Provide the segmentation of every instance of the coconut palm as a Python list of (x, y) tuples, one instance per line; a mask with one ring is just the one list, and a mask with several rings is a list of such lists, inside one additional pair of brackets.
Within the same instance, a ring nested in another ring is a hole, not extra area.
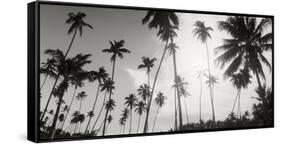
[(120, 122), (121, 124), (122, 122), (123, 128), (123, 135), (124, 133), (126, 128), (126, 124), (129, 114), (129, 110), (127, 107), (123, 109), (125, 110), (122, 111)]
[(77, 100), (80, 101), (80, 104), (78, 112), (80, 113), (81, 111), (82, 103), (83, 101), (87, 96), (85, 92), (86, 91), (83, 91), (79, 93), (78, 94), (76, 97)]
[(42, 89), (49, 75), (51, 77), (49, 78), (54, 78), (56, 76), (56, 72), (55, 63), (56, 63), (55, 59), (47, 59), (47, 61), (45, 62), (40, 63), (43, 65), (40, 67), (40, 72), (42, 75), (43, 73), (45, 77), (42, 84), (41, 83), (40, 89)]
[[(124, 48), (125, 41), (123, 40), (119, 40), (121, 41), (110, 41), (110, 43), (111, 47), (108, 49), (103, 49), (102, 52), (107, 53), (113, 54), (112, 55), (110, 59), (113, 64), (112, 71), (112, 73), (111, 80), (114, 81), (114, 73), (115, 69), (116, 59), (118, 57), (122, 59), (125, 56), (122, 54), (126, 53), (130, 53), (130, 51), (128, 49)], [(109, 111), (107, 109), (106, 111), (104, 123), (102, 135), (104, 135), (106, 126), (106, 121), (108, 114)], [(109, 101), (111, 98), (112, 92), (110, 90), (109, 97)]]
[[(59, 121), (61, 125), (64, 120), (65, 116), (62, 112), (59, 116), (58, 121), (59, 119)], [(59, 128), (59, 123), (58, 126)]]
[(238, 115), (240, 119), (241, 118), (241, 114), (240, 97), (242, 88), (247, 88), (249, 83), (251, 83), (251, 77), (249, 73), (249, 69), (242, 69), (236, 74), (232, 74), (231, 79), (231, 81), (233, 85), (237, 90), (237, 94), (233, 105), (232, 112), (233, 113), (234, 113), (234, 109), (236, 104), (236, 101), (238, 101), (237, 108), (237, 117)]
[(106, 128), (107, 130), (109, 126), (113, 119), (112, 115), (108, 115), (107, 122), (108, 124)]
[(126, 122), (126, 118), (125, 120), (122, 116), (119, 120), (120, 130), (120, 135), (122, 132), (123, 127), (124, 128)]
[(137, 134), (139, 130), (140, 121), (142, 114), (145, 112), (146, 108), (145, 102), (141, 101), (139, 101), (135, 106), (135, 113), (136, 111), (139, 116), (137, 128)]
[(78, 118), (79, 126), (78, 133), (80, 133), (81, 126), (85, 119), (85, 115), (83, 114), (79, 114)]
[[(109, 75), (104, 68), (105, 67), (100, 67), (98, 71), (91, 71), (90, 74), (90, 80), (91, 82), (96, 81), (98, 81), (98, 86), (96, 95), (92, 109), (93, 113), (94, 112), (96, 104), (99, 94), (101, 85), (108, 79)], [(87, 132), (88, 128), (92, 118), (93, 117), (89, 117), (89, 118), (85, 131), (85, 135)]]
[(146, 105), (148, 102), (150, 90), (150, 87), (146, 84), (142, 84), (142, 86), (141, 84), (137, 90), (138, 94), (143, 100)]
[[(152, 99), (158, 76), (162, 63), (166, 53), (169, 40), (177, 35), (175, 31), (179, 27), (170, 25), (160, 29), (159, 30), (157, 34), (157, 35), (161, 40), (165, 42), (165, 46), (160, 62), (156, 72), (156, 74), (154, 78), (151, 94), (148, 105), (145, 121), (144, 129), (144, 133), (146, 133), (148, 128), (148, 120), (151, 104)], [(182, 124), (183, 123), (179, 124), (182, 125)]]
[(150, 73), (151, 69), (154, 65), (154, 62), (158, 59), (154, 58), (151, 59), (148, 57), (143, 56), (142, 59), (142, 64), (138, 65), (138, 69), (146, 69), (146, 71), (148, 79), (147, 78), (148, 82), (147, 85), (150, 86)]
[(76, 111), (72, 114), (71, 124), (74, 124), (75, 126), (73, 133), (75, 133), (77, 128), (77, 125), (79, 121), (78, 119), (79, 113), (80, 112)]
[[(114, 100), (113, 99), (109, 99), (105, 104), (105, 110), (109, 112), (113, 111), (116, 105)], [(106, 114), (105, 116), (104, 123), (106, 123), (107, 118), (108, 118)], [(103, 129), (102, 135), (104, 135), (105, 131), (105, 129)]]
[[(211, 73), (210, 63), (210, 59), (208, 45), (207, 43), (208, 39), (211, 39), (210, 31), (213, 31), (213, 28), (211, 27), (206, 26), (204, 22), (202, 21), (196, 21), (194, 25), (196, 27), (193, 30), (194, 37), (198, 37), (196, 38), (201, 41), (204, 45), (205, 43), (206, 48), (207, 58), (208, 72), (209, 78), (212, 74)], [(213, 91), (212, 87), (213, 86), (209, 87), (211, 101), (212, 109), (212, 116), (214, 123), (215, 121), (215, 112), (214, 108)]]
[(161, 92), (160, 91), (157, 95), (156, 99), (155, 97), (155, 102), (158, 106), (154, 121), (153, 127), (152, 128), (152, 132), (153, 132), (156, 122), (159, 111), (160, 108), (165, 104), (166, 96), (163, 96), (165, 95)]
[(137, 99), (135, 95), (136, 94), (129, 94), (129, 96), (125, 97), (125, 106), (126, 104), (130, 111), (130, 122), (129, 135), (131, 132), (132, 120), (133, 114), (132, 116), (134, 106), (135, 106)]
[[(272, 31), (266, 31), (266, 30), (272, 22), (271, 18), (263, 18), (259, 20), (253, 17), (234, 16), (232, 17), (228, 17), (227, 20), (218, 22), (218, 28), (222, 31), (227, 32), (232, 38), (223, 40), (223, 45), (216, 48), (216, 53), (221, 52), (220, 56), (218, 56), (216, 60), (222, 69), (227, 64), (228, 66), (224, 73), (224, 77), (226, 78), (230, 76), (241, 68), (248, 67), (251, 73), (255, 75), (258, 83), (258, 87), (263, 87), (260, 78), (265, 79), (265, 75), (263, 70), (262, 63), (266, 65), (271, 72), (271, 64), (264, 55), (264, 52), (272, 49)], [(265, 105), (267, 105), (265, 98), (264, 100)]]
[[(60, 60), (62, 58), (63, 60), (66, 59), (69, 52), (71, 48), (77, 33), (77, 29), (79, 32), (81, 37), (82, 35), (84, 26), (85, 27), (90, 27), (88, 28), (93, 29), (93, 27), (89, 24), (84, 21), (86, 14), (82, 12), (77, 12), (77, 15), (71, 12), (69, 13), (68, 14), (68, 18), (65, 23), (71, 25), (69, 29), (68, 30), (67, 34), (73, 34), (71, 41), (65, 54), (64, 54), (61, 52), (59, 56)], [(49, 103), (51, 99), (53, 92), (56, 86), (59, 79), (61, 73), (59, 71), (56, 76), (55, 81), (53, 85), (52, 89), (50, 93), (45, 107), (42, 115), (40, 119), (42, 121), (44, 117), (46, 111), (49, 105)]]
[(106, 96), (107, 93), (110, 93), (110, 91), (114, 90), (115, 86), (114, 87), (114, 82), (109, 78), (108, 78), (104, 81), (105, 82), (101, 84), (101, 91), (104, 91), (104, 95), (103, 99), (102, 106), (100, 109), (97, 117), (91, 130), (91, 132), (93, 131), (100, 117), (104, 107), (105, 106)]

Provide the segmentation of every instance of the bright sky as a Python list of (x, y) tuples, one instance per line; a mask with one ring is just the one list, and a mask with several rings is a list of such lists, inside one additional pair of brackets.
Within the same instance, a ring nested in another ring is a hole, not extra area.
[[(79, 53), (86, 54), (92, 54), (92, 63), (84, 68), (88, 70), (96, 70), (103, 65), (111, 76), (112, 64), (110, 61), (110, 55), (102, 53), (102, 49), (109, 48), (109, 40), (125, 40), (125, 47), (131, 51), (131, 54), (125, 54), (124, 59), (117, 59), (115, 74), (115, 89), (113, 97), (117, 105), (115, 109), (112, 113), (113, 121), (108, 129), (108, 134), (118, 134), (120, 130), (119, 121), (122, 109), (124, 108), (124, 98), (131, 93), (136, 93), (136, 90), (140, 84), (147, 82), (147, 77), (145, 71), (136, 69), (141, 62), (141, 56), (156, 57), (157, 61), (151, 73), (151, 83), (164, 48), (164, 44), (156, 36), (156, 31), (152, 31), (148, 29), (147, 25), (142, 25), (142, 19), (145, 15), (147, 11), (133, 10), (110, 9), (87, 7), (59, 6), (50, 5), (41, 5), (40, 22), (40, 52), (41, 54), (40, 61), (45, 62), (47, 57), (43, 54), (46, 49), (59, 49), (65, 52), (73, 35), (67, 35), (67, 31), (69, 27), (65, 22), (68, 13), (81, 11), (87, 14), (85, 21), (93, 26), (93, 30), (85, 28), (82, 37), (76, 37), (69, 55), (71, 57)], [(208, 42), (210, 54), (211, 68), (212, 73), (219, 78), (219, 82), (215, 87), (214, 93), (216, 118), (219, 120), (225, 119), (230, 112), (236, 95), (236, 90), (228, 80), (224, 80), (222, 76), (223, 72), (217, 65), (214, 65), (214, 60), (217, 56), (214, 52), (215, 47), (222, 45), (222, 39), (230, 37), (224, 32), (220, 32), (217, 28), (217, 21), (224, 20), (228, 17), (220, 15), (177, 13), (180, 20), (178, 36), (175, 40), (180, 49), (177, 52), (177, 61), (178, 73), (189, 83), (188, 88), (190, 95), (185, 101), (187, 106), (190, 122), (199, 122), (199, 102), (200, 82), (196, 77), (196, 72), (202, 68), (207, 69), (206, 49), (205, 46), (193, 36), (192, 31), (194, 27), (193, 25), (197, 20), (204, 21), (207, 26), (211, 26), (215, 32), (211, 32), (212, 38)], [(157, 83), (156, 92), (161, 91), (167, 96), (167, 102), (159, 113), (155, 131), (164, 131), (173, 127), (174, 121), (174, 100), (173, 96), (174, 90), (170, 87), (173, 83), (173, 71), (172, 58), (170, 55), (166, 55)], [(243, 112), (251, 109), (252, 104), (257, 101), (250, 97), (256, 96), (254, 90), (257, 84), (254, 76), (247, 90), (242, 90), (241, 97), (241, 107)], [(79, 89), (78, 92), (85, 91), (88, 96), (83, 102), (82, 113), (86, 114), (92, 107), (96, 92), (97, 87), (97, 83), (91, 83), (85, 82), (85, 86)], [(202, 115), (204, 120), (211, 119), (211, 105), (207, 86), (203, 85), (202, 110)], [(53, 86), (54, 80), (48, 80), (42, 90), (41, 109), (45, 106), (52, 84)], [(70, 87), (63, 98), (69, 105), (74, 89), (74, 88)], [(271, 86), (271, 72), (265, 67), (266, 81), (268, 86)], [(132, 132), (136, 132), (138, 115), (134, 114)], [(95, 113), (99, 110), (102, 104), (103, 94), (100, 95)], [(71, 110), (71, 114), (79, 108), (79, 101), (75, 101)], [(153, 102), (151, 114), (154, 116), (156, 112), (156, 106)], [(56, 104), (53, 98), (50, 105), (50, 109), (55, 109)], [(269, 61), (271, 61), (271, 52), (265, 54)], [(186, 117), (183, 104), (183, 117), (185, 123)], [(149, 121), (151, 127), (154, 117), (150, 117)], [(144, 116), (143, 116), (140, 127), (143, 128)], [(80, 129), (85, 129), (86, 121)], [(101, 117), (105, 117), (103, 112)], [(45, 77), (41, 76), (41, 80)], [(68, 124), (70, 116), (67, 121)]]

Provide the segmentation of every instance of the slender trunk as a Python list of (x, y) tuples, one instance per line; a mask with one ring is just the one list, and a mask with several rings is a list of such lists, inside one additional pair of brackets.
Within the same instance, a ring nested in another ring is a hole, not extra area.
[[(100, 82), (97, 89), (97, 91), (96, 95), (93, 106), (92, 111), (94, 113), (95, 108), (97, 100), (99, 95), (100, 87)], [(92, 117), (90, 117), (85, 130), (84, 134), (86, 135), (89, 125), (91, 121)]]
[(236, 97), (233, 105), (232, 110), (231, 112), (234, 113), (235, 106), (238, 98), (240, 94), (240, 89), (238, 89)]
[(189, 123), (189, 118), (187, 108), (186, 101), (184, 100), (185, 111), (187, 120), (187, 123)]
[(141, 116), (140, 114), (139, 116), (137, 128), (137, 132), (138, 134), (140, 122)]
[[(104, 120), (104, 123), (102, 135), (103, 137), (105, 133), (106, 124), (106, 120), (109, 112), (109, 108), (108, 110), (107, 108)], [(112, 75), (111, 79), (112, 77), (112, 82), (114, 79), (114, 73), (115, 69), (116, 57), (113, 61)], [(111, 89), (109, 95), (109, 101), (111, 99), (112, 91)]]
[(199, 103), (199, 121), (200, 125), (202, 121), (202, 108), (201, 110), (202, 106), (202, 78), (200, 75), (200, 90)]
[[(45, 107), (42, 115), (40, 119), (40, 121), (43, 121), (44, 117), (49, 105), (50, 101), (52, 97), (53, 92), (58, 81), (60, 74), (59, 72), (56, 77), (55, 82), (50, 93)], [(64, 58), (65, 60), (70, 50), (74, 40), (77, 32), (77, 28), (76, 28), (71, 41), (67, 51), (64, 56)]]
[(48, 75), (49, 74), (45, 75), (44, 81), (43, 82), (40, 87), (40, 91), (41, 90), (45, 83), (47, 79)]
[(160, 107), (161, 106), (158, 106), (156, 114), (153, 125), (152, 130), (153, 133), (154, 129), (156, 122), (158, 114)]
[(79, 113), (80, 115), (82, 104), (82, 99), (81, 97), (79, 109)]
[(176, 92), (177, 94), (176, 89), (175, 87), (174, 92), (174, 99), (175, 113), (175, 119), (174, 128), (176, 132), (178, 126), (177, 121), (177, 97)]
[(71, 101), (68, 109), (64, 120), (62, 124), (61, 129), (63, 129), (63, 127), (67, 118), (69, 113), (74, 100), (77, 88), (76, 85), (75, 87)]
[[(215, 122), (215, 114), (214, 105), (213, 96), (212, 87), (213, 89), (212, 85), (212, 83), (209, 88), (210, 92), (211, 104), (212, 108), (212, 112), (213, 122)], [(204, 44), (206, 45), (207, 57), (208, 71), (209, 78), (211, 75), (210, 65), (209, 58), (209, 52), (207, 43)]]
[(179, 88), (177, 80), (177, 75), (178, 77), (177, 73), (176, 60), (176, 56), (174, 51), (173, 53), (173, 59), (174, 73), (174, 80), (176, 84), (177, 96), (178, 101), (179, 113), (179, 129), (181, 129), (183, 125), (182, 117), (182, 113), (181, 102)]
[(94, 123), (93, 128), (92, 126), (91, 133), (93, 131), (98, 121), (98, 120), (100, 117), (103, 110), (106, 98), (106, 92), (105, 92), (103, 101), (102, 106), (97, 117), (95, 122)]
[(131, 132), (132, 120), (132, 108), (131, 106), (130, 113), (130, 122), (129, 135)]
[(156, 83), (160, 69), (164, 58), (165, 54), (167, 50), (168, 41), (167, 39), (165, 46), (162, 57), (159, 64), (154, 80), (152, 89), (150, 98), (149, 99), (147, 111), (145, 120), (144, 129), (143, 133), (146, 133), (148, 129), (148, 119), (150, 111), (151, 103), (154, 91), (156, 84)]
[(54, 116), (52, 125), (50, 129), (50, 136), (49, 134), (50, 139), (54, 139), (56, 132), (56, 128), (55, 130), (56, 126), (56, 125), (58, 117), (60, 110), (61, 105), (63, 101), (62, 98), (62, 96), (59, 96), (59, 101), (57, 105), (56, 112)]
[(238, 116), (240, 120), (241, 118), (241, 110), (240, 99), (241, 95), (239, 94), (238, 98), (238, 102), (237, 113), (237, 118)]

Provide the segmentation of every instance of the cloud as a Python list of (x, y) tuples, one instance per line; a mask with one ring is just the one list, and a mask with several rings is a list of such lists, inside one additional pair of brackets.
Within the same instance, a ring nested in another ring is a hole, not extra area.
[(147, 79), (147, 76), (145, 72), (143, 71), (138, 70), (136, 69), (126, 68), (125, 71), (128, 72), (129, 76), (133, 79), (135, 87), (138, 88), (139, 86), (140, 85), (144, 83), (146, 83)]

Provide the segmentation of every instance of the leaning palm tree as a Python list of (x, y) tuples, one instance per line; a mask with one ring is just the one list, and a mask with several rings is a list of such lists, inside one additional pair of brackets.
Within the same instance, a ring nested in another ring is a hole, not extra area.
[(158, 59), (154, 58), (151, 59), (148, 57), (143, 56), (142, 59), (142, 64), (138, 65), (138, 69), (146, 69), (146, 73), (148, 78), (147, 77), (148, 82), (147, 85), (150, 86), (150, 73), (151, 69), (154, 65), (154, 62)]
[(140, 121), (142, 114), (145, 112), (146, 108), (145, 102), (141, 101), (139, 101), (135, 106), (135, 113), (136, 111), (139, 116), (137, 128), (137, 134), (139, 130)]
[[(209, 51), (207, 41), (207, 40), (212, 37), (211, 36), (209, 32), (214, 30), (210, 27), (206, 26), (204, 22), (202, 21), (196, 21), (194, 25), (195, 27), (193, 31), (194, 37), (198, 37), (196, 38), (201, 41), (206, 47), (207, 59), (208, 71), (208, 75), (211, 76), (212, 74), (211, 75), (210, 60)], [(213, 86), (209, 87), (211, 100), (212, 110), (212, 114), (213, 120), (215, 123), (215, 112), (214, 107), (213, 92), (212, 87)]]
[[(91, 111), (94, 112), (97, 100), (98, 100), (100, 89), (103, 83), (108, 79), (109, 75), (104, 68), (105, 67), (100, 67), (98, 71), (91, 71), (90, 74), (90, 81), (92, 82), (94, 81), (98, 81), (98, 86), (97, 91), (94, 102), (93, 106)], [(87, 132), (88, 128), (91, 121), (92, 117), (89, 117), (89, 118), (85, 131), (85, 135)]]
[[(218, 28), (222, 31), (227, 32), (232, 38), (223, 40), (223, 45), (216, 48), (216, 53), (221, 53), (216, 60), (222, 69), (227, 65), (228, 65), (224, 73), (224, 77), (227, 78), (237, 71), (241, 68), (248, 67), (250, 71), (255, 75), (259, 87), (263, 87), (260, 78), (265, 80), (265, 76), (263, 68), (262, 63), (266, 65), (271, 72), (271, 64), (264, 55), (264, 51), (272, 50), (272, 30), (265, 31), (269, 28), (272, 22), (271, 18), (265, 18), (259, 19), (252, 17), (234, 16), (232, 17), (228, 17), (227, 20), (218, 22)], [(265, 98), (264, 100), (265, 105), (267, 105)]]
[(234, 113), (234, 109), (237, 101), (237, 117), (238, 115), (240, 119), (241, 118), (241, 114), (240, 97), (242, 88), (247, 88), (248, 84), (251, 83), (251, 75), (249, 73), (249, 69), (241, 69), (239, 73), (235, 74), (232, 74), (231, 79), (231, 81), (233, 85), (237, 90), (237, 94), (233, 105), (232, 112), (233, 113)]
[(129, 135), (131, 132), (132, 122), (132, 118), (133, 114), (132, 116), (134, 106), (135, 106), (137, 99), (135, 95), (136, 94), (130, 94), (129, 96), (125, 97), (125, 106), (126, 104), (130, 111), (130, 122)]
[(83, 91), (79, 93), (78, 94), (76, 97), (77, 100), (81, 102), (80, 103), (78, 112), (80, 113), (81, 112), (82, 104), (83, 101), (87, 96), (85, 92), (86, 91)]
[[(82, 12), (77, 12), (77, 15), (71, 12), (69, 13), (68, 14), (68, 18), (65, 23), (71, 25), (69, 29), (68, 30), (67, 34), (72, 34), (73, 32), (73, 36), (67, 50), (65, 54), (62, 53), (61, 57), (64, 59), (66, 59), (69, 52), (71, 48), (77, 33), (78, 30), (80, 34), (81, 37), (82, 35), (84, 26), (85, 27), (90, 27), (88, 28), (93, 29), (93, 27), (89, 24), (84, 21), (86, 14)], [(61, 73), (58, 72), (56, 76), (55, 81), (52, 88), (50, 93), (45, 107), (42, 115), (40, 119), (41, 121), (44, 117), (45, 113), (48, 108), (49, 104), (50, 101), (54, 90), (56, 86), (58, 81), (61, 74)]]
[[(111, 80), (114, 81), (114, 73), (115, 69), (116, 59), (118, 57), (122, 59), (125, 56), (122, 54), (126, 53), (130, 53), (130, 51), (128, 49), (124, 48), (125, 41), (123, 40), (119, 40), (121, 41), (110, 41), (110, 43), (111, 47), (108, 49), (103, 49), (102, 52), (113, 54), (112, 55), (110, 59), (113, 64), (112, 71), (112, 73)], [(102, 135), (104, 135), (106, 126), (106, 121), (108, 114), (108, 112), (110, 111), (106, 110), (105, 119), (103, 129)], [(111, 99), (112, 93), (110, 90), (109, 96), (109, 100)]]
[[(113, 111), (116, 105), (114, 100), (113, 99), (109, 99), (105, 104), (105, 107), (106, 111), (110, 112)], [(108, 118), (106, 114), (105, 116), (104, 123), (106, 123), (107, 118)], [(105, 129), (103, 129), (103, 131), (102, 135), (104, 135), (105, 131)]]
[(152, 128), (152, 132), (153, 132), (156, 122), (159, 111), (160, 108), (165, 104), (166, 96), (163, 96), (165, 95), (161, 92), (160, 91), (157, 95), (156, 99), (155, 97), (155, 102), (158, 106), (154, 121), (153, 127)]
[[(160, 62), (156, 72), (156, 74), (154, 78), (153, 86), (152, 87), (150, 99), (148, 101), (148, 106), (145, 121), (144, 129), (144, 133), (146, 133), (148, 129), (148, 119), (151, 105), (153, 94), (155, 89), (156, 83), (161, 66), (167, 50), (168, 43), (171, 38), (176, 36), (177, 35), (175, 31), (175, 30), (179, 28), (176, 26), (171, 26), (171, 25), (169, 26), (159, 30), (157, 34), (161, 40), (165, 42), (165, 46)], [(182, 126), (182, 123), (180, 123), (180, 126)]]
[(42, 89), (48, 77), (53, 78), (57, 75), (56, 72), (55, 63), (56, 63), (55, 59), (47, 59), (47, 61), (46, 62), (42, 62), (42, 66), (40, 68), (40, 72), (42, 75), (43, 73), (45, 77), (43, 81), (43, 82), (40, 87), (40, 91)]

